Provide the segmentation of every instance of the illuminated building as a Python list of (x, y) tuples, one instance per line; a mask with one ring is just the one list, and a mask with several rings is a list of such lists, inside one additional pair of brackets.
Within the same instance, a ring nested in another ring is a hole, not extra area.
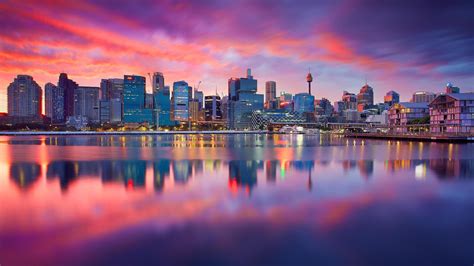
[(214, 96), (205, 96), (205, 120), (209, 121), (216, 120), (221, 120), (222, 118), (221, 105), (221, 100), (220, 96), (216, 95)]
[(438, 133), (446, 132), (453, 133), (474, 133), (474, 93), (456, 93), (452, 94), (443, 94), (438, 96), (429, 104), (430, 110), (430, 128), (431, 132)]
[(133, 75), (125, 75), (124, 78), (123, 108), (123, 122), (132, 124), (139, 123), (148, 123), (152, 124), (153, 120), (152, 113), (152, 109), (145, 109), (145, 93), (146, 95), (145, 86), (145, 77)]
[[(395, 103), (389, 110), (388, 118), (390, 126), (397, 126), (401, 125), (402, 126), (409, 125), (412, 120), (425, 118), (429, 116), (429, 112), (427, 103), (421, 103), (403, 102), (401, 103)], [(405, 128), (398, 128), (396, 130), (404, 132), (408, 130)]]
[(355, 94), (344, 91), (342, 97), (342, 101), (344, 104), (344, 109), (339, 111), (348, 110), (356, 110), (357, 108), (357, 97)]
[(192, 88), (184, 81), (173, 82), (173, 91), (172, 98), (171, 102), (173, 107), (172, 120), (177, 121), (188, 121), (189, 117), (189, 103), (192, 98)]
[(9, 116), (18, 117), (37, 117), (41, 116), (42, 104), (42, 90), (40, 86), (34, 81), (33, 77), (26, 75), (18, 75), (11, 84), (10, 83), (7, 89), (8, 113)]
[(45, 86), (45, 113), (47, 117), (51, 118), (51, 122), (54, 124), (58, 123), (62, 123), (65, 121), (64, 114), (64, 89), (55, 85), (51, 83), (47, 83)]
[(304, 113), (314, 113), (315, 108), (314, 105), (314, 96), (313, 96), (308, 93), (299, 93), (294, 95), (294, 110), (295, 112)]
[(265, 101), (267, 104), (271, 101), (275, 100), (276, 98), (276, 82), (274, 81), (267, 81), (265, 84)]
[(411, 102), (418, 103), (428, 103), (432, 101), (436, 96), (436, 94), (434, 93), (423, 91), (417, 91), (419, 92), (415, 92), (412, 96), (412, 98)]

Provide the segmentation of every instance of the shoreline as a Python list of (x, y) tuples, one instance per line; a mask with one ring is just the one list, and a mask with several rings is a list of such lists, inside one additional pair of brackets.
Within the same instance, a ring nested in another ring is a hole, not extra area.
[(277, 132), (270, 132), (265, 130), (251, 131), (244, 131), (230, 130), (228, 131), (106, 131), (102, 132), (96, 131), (35, 131), (8, 131), (0, 132), (0, 136), (38, 136), (45, 135), (62, 136), (85, 135), (150, 135), (196, 135), (227, 134), (282, 134)]

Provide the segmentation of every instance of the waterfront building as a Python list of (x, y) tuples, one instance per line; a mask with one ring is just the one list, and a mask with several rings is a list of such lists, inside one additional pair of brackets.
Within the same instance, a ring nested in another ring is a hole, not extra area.
[(199, 107), (200, 103), (198, 99), (191, 99), (189, 102), (189, 113), (190, 117), (189, 120), (195, 122), (200, 121), (201, 115), (201, 111)]
[(45, 115), (50, 118), (53, 124), (61, 123), (65, 123), (64, 112), (64, 89), (55, 85), (51, 83), (47, 83), (45, 86)]
[(133, 75), (125, 75), (124, 78), (123, 108), (123, 122), (133, 124), (146, 123), (153, 124), (152, 109), (145, 109), (145, 99), (146, 91), (145, 87), (146, 81), (145, 77)]
[[(426, 103), (400, 102), (402, 103), (397, 103), (392, 106), (389, 110), (388, 118), (390, 126), (405, 126), (411, 124), (416, 120), (420, 120), (428, 117), (429, 113), (428, 104)], [(407, 127), (396, 128), (398, 132), (407, 132)]]
[(171, 121), (171, 119), (170, 115), (171, 109), (170, 90), (169, 86), (164, 86), (163, 88), (157, 89), (154, 92), (154, 108), (156, 112), (156, 125), (161, 126), (171, 126), (175, 124)]
[(386, 110), (379, 114), (372, 114), (368, 115), (365, 121), (367, 123), (372, 124), (383, 125), (387, 125), (388, 123), (388, 111)]
[(255, 130), (264, 129), (268, 129), (268, 127), (275, 124), (282, 125), (296, 125), (301, 124), (306, 122), (306, 118), (302, 113), (280, 109), (274, 109), (270, 110), (258, 110), (253, 112), (251, 120), (251, 128)]
[(396, 92), (392, 90), (388, 92), (387, 92), (385, 96), (384, 97), (384, 103), (389, 107), (390, 107), (395, 103), (399, 103), (400, 101), (400, 95)]
[(276, 98), (276, 82), (274, 81), (267, 81), (265, 84), (265, 102), (268, 109), (268, 106), (270, 102), (275, 100)]
[(373, 88), (371, 87), (367, 84), (365, 84), (361, 89), (358, 95), (357, 96), (357, 109), (360, 113), (361, 112), (366, 108), (374, 104), (374, 101)]
[(7, 89), (7, 95), (8, 115), (16, 117), (37, 117), (41, 116), (42, 106), (42, 89), (31, 76), (27, 75), (18, 75), (11, 84), (10, 83)]
[(221, 104), (221, 100), (220, 96), (216, 95), (214, 96), (205, 96), (205, 120), (207, 121), (222, 120)]
[(87, 117), (87, 121), (94, 123), (99, 122), (99, 87), (92, 87), (80, 86), (74, 90), (74, 116), (79, 117), (77, 116), (82, 116)]
[(73, 116), (74, 114), (74, 91), (78, 88), (78, 84), (72, 80), (67, 77), (69, 76), (65, 73), (60, 73), (58, 81), (58, 87), (61, 87), (64, 91), (64, 117), (66, 118), (69, 116)]
[(351, 109), (346, 109), (344, 110), (343, 111), (343, 117), (345, 122), (350, 122), (354, 123), (359, 122), (360, 118), (360, 114), (357, 110)]
[(234, 78), (229, 79), (228, 85), (229, 97), (229, 102), (228, 123), (230, 129), (247, 129), (251, 127), (251, 116), (253, 111), (262, 110), (264, 105), (263, 96), (262, 94), (257, 94), (257, 81), (251, 74), (251, 70), (247, 68), (247, 77), (238, 79)]
[(418, 103), (428, 103), (432, 101), (436, 96), (436, 94), (434, 93), (423, 91), (417, 91), (412, 95), (412, 99), (411, 102)]
[(189, 103), (192, 98), (192, 89), (187, 82), (183, 81), (173, 82), (173, 87), (172, 100), (171, 100), (173, 108), (172, 116), (172, 120), (177, 121), (188, 121), (189, 117)]
[(447, 83), (446, 88), (446, 94), (449, 94), (460, 93), (460, 88), (458, 87), (453, 86), (452, 83)]
[(227, 96), (223, 96), (221, 100), (221, 106), (222, 120), (227, 121), (228, 119), (228, 114), (229, 100), (228, 102), (229, 97)]
[(445, 132), (452, 133), (474, 133), (474, 93), (455, 93), (451, 94), (442, 94), (438, 96), (429, 104), (430, 110), (430, 130), (434, 133), (441, 133)]
[(152, 91), (154, 92), (157, 90), (163, 89), (165, 86), (165, 82), (163, 73), (159, 72), (154, 72), (152, 78)]
[(299, 93), (294, 95), (294, 110), (295, 112), (304, 113), (314, 113), (315, 109), (315, 103), (314, 96), (313, 96), (308, 93)]
[(154, 107), (154, 98), (152, 93), (145, 93), (145, 109), (153, 109)]

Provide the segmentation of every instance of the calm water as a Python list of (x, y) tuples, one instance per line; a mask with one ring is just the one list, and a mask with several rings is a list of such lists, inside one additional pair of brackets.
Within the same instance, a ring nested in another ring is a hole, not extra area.
[(327, 136), (252, 135), (240, 136), (176, 136), (140, 136), (0, 137), (0, 264), (6, 266), (20, 264), (94, 265), (99, 264), (228, 264), (337, 264), (417, 264), (472, 265), (474, 261), (474, 145), (356, 140)]

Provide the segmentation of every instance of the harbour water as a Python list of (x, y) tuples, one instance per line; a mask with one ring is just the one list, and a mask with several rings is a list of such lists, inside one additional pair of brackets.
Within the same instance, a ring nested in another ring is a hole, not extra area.
[(148, 264), (178, 265), (183, 264), (267, 265), (284, 264), (291, 265), (346, 264), (472, 265), (474, 261), (474, 144), (461, 144), (351, 139), (328, 135), (282, 135), (251, 134), (245, 135), (27, 136), (0, 136), (0, 265), (125, 265)]

